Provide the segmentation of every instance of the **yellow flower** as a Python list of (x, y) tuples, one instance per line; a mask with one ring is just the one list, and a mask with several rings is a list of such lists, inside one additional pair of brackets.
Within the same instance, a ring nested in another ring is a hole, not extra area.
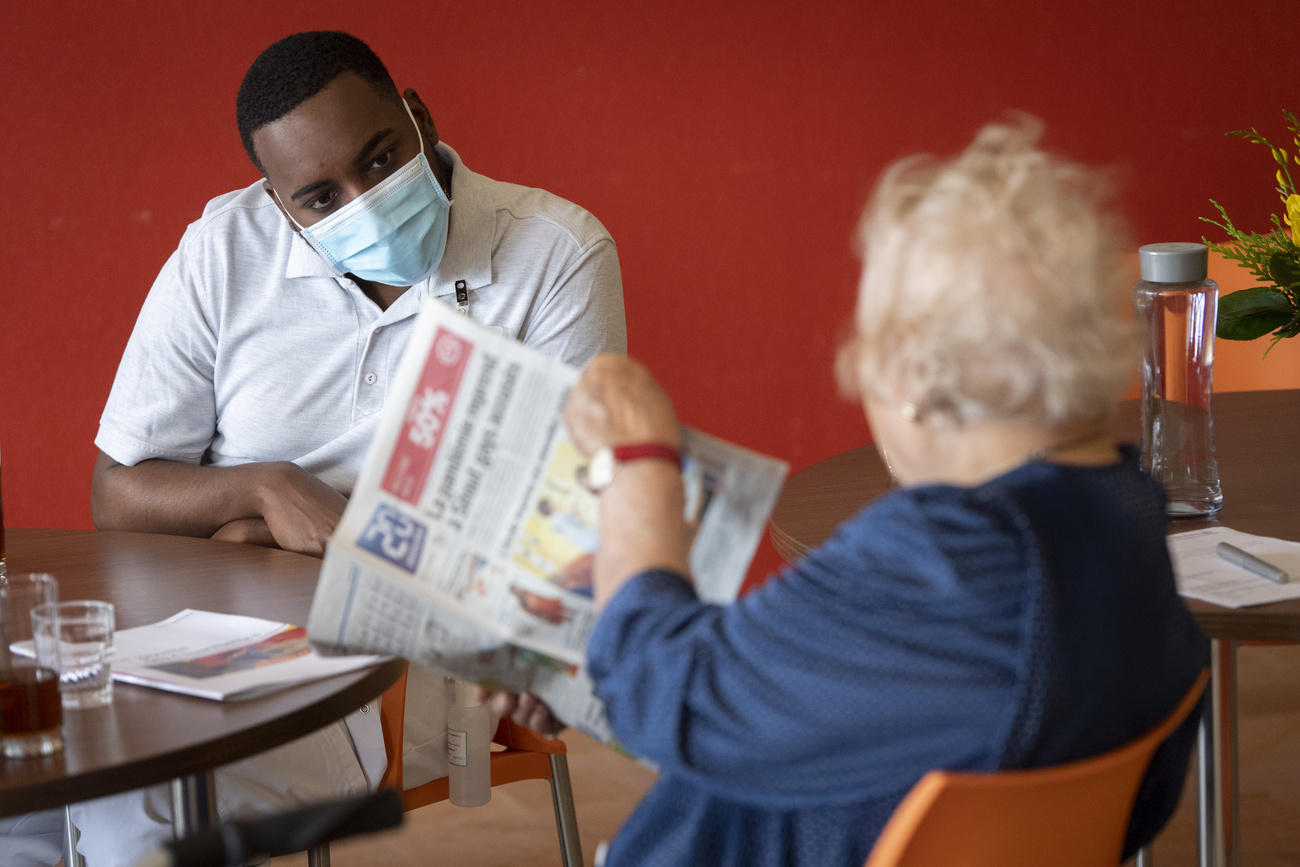
[(1286, 200), (1286, 214), (1283, 218), (1286, 224), (1291, 227), (1291, 238), (1294, 245), (1300, 248), (1300, 194), (1292, 194)]

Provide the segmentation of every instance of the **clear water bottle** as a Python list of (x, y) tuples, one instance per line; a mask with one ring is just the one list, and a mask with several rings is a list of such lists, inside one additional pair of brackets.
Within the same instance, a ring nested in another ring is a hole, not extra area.
[(1139, 248), (1141, 279), (1134, 287), (1135, 315), (1147, 327), (1141, 374), (1142, 466), (1163, 483), (1168, 497), (1167, 512), (1172, 517), (1204, 518), (1218, 512), (1223, 502), (1213, 442), (1212, 374), (1218, 286), (1207, 278), (1208, 249), (1199, 243), (1158, 243)]

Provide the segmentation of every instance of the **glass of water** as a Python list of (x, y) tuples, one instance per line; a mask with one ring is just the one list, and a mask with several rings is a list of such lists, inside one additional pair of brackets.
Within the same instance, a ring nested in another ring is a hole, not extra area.
[(41, 665), (58, 671), (62, 705), (65, 710), (87, 709), (111, 704), (112, 698), (111, 659), (114, 642), (114, 607), (110, 602), (78, 600), (44, 604), (32, 610), (32, 627), (37, 661)]

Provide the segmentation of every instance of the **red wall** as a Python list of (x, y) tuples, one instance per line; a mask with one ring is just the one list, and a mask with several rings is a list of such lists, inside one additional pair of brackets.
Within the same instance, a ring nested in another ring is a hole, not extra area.
[(208, 198), (254, 179), (234, 127), (234, 94), (244, 69), (266, 44), (295, 29), (342, 28), (365, 38), (387, 62), (399, 86), (415, 86), (434, 113), (441, 133), (475, 169), (498, 178), (543, 186), (585, 205), (602, 219), (620, 245), (632, 348), (670, 387), (685, 421), (804, 466), (869, 437), (858, 411), (837, 399), (828, 373), (834, 345), (852, 305), (855, 271), (848, 240), (864, 197), (885, 162), (914, 150), (953, 153), (984, 122), (1013, 107), (1036, 113), (1048, 121), (1048, 144), (1074, 157), (1118, 166), (1137, 242), (1199, 238), (1214, 195), (1244, 224), (1262, 227), (1274, 203), (1267, 152), (1222, 136), (1229, 129), (1256, 124), (1281, 139), (1281, 108), (1300, 109), (1293, 62), (1295, 0), (1058, 3), (1044, 0), (870, 2), (749, 2), (364, 4), (341, 2), (10, 3), (0, 40), (3, 63), (3, 287), (0, 299), (0, 441), (3, 445), (6, 514), (11, 526), (89, 526), (89, 477), (97, 419), (138, 308), (160, 265)]

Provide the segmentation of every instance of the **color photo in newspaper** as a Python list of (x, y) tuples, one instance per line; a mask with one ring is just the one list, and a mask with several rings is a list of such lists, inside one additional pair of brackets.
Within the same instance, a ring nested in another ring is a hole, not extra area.
[[(586, 486), (587, 461), (569, 440), (560, 416), (579, 371), (471, 321), (438, 301), (429, 301), (422, 310), (388, 399), (389, 403), (345, 513), (329, 545), (307, 627), (312, 641), (352, 651), (394, 653), (497, 688), (536, 693), (565, 723), (608, 740), (602, 711), (582, 670), (585, 646), (597, 619), (592, 600), (592, 569), (597, 540), (598, 498)], [(720, 603), (735, 598), (787, 469), (785, 464), (686, 428), (683, 441), (686, 518), (692, 534), (691, 567), (699, 596)]]

